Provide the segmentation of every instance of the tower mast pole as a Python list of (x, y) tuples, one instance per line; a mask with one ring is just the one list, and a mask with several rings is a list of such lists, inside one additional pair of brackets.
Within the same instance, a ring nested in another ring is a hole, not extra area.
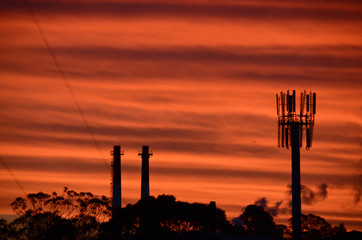
[(288, 89), (287, 93), (282, 92), (276, 95), (278, 122), (278, 147), (286, 148), (288, 149), (291, 145), (292, 171), (292, 216), (293, 240), (301, 240), (301, 186), (300, 163), (300, 147), (302, 147), (303, 132), (305, 129), (306, 135), (306, 147), (307, 151), (311, 147), (313, 134), (313, 130), (316, 111), (316, 94), (314, 93), (306, 94), (306, 91), (301, 93), (300, 108), (300, 114), (297, 114), (296, 107), (296, 93), (294, 89), (291, 96)]

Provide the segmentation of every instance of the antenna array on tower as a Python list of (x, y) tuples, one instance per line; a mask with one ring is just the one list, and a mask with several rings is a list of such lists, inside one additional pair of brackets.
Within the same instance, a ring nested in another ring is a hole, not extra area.
[(306, 148), (307, 150), (312, 146), (313, 130), (316, 111), (316, 93), (311, 92), (307, 93), (305, 90), (301, 92), (300, 103), (300, 110), (297, 114), (296, 107), (296, 93), (294, 89), (291, 94), (288, 89), (286, 93), (282, 91), (280, 94), (276, 94), (277, 111), (278, 119), (278, 147), (286, 148), (288, 149), (291, 145), (291, 128), (290, 124), (293, 122), (299, 122), (299, 129), (300, 147), (302, 147), (303, 137), (303, 133), (305, 129), (306, 143)]

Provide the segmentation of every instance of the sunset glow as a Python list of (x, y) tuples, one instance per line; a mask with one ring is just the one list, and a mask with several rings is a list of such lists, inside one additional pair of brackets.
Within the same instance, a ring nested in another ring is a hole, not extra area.
[[(317, 193), (319, 184), (327, 184), (328, 196), (324, 199), (316, 197), (310, 205), (302, 203), (302, 212), (317, 214), (333, 224), (344, 222), (347, 230), (362, 230), (362, 41), (362, 4), (358, 1), (202, 1), (134, 1), (29, 0), (30, 5), (100, 147), (101, 154), (94, 143), (65, 83), (54, 62), (24, 2), (5, 0), (0, 2), (0, 142), (0, 155), (27, 193), (61, 191), (63, 187), (110, 196), (110, 152), (114, 145), (121, 145), (126, 154), (122, 158), (122, 204), (135, 203), (140, 197), (141, 175), (141, 159), (136, 155), (143, 145), (149, 145), (154, 154), (150, 161), (150, 194), (156, 196), (162, 194), (174, 195), (177, 200), (207, 203), (215, 200), (217, 206), (225, 210), (229, 219), (239, 216), (243, 207), (265, 196), (271, 205), (283, 200), (282, 208), (287, 209), (290, 198), (288, 185), (291, 181), (290, 150), (277, 148), (277, 120), (275, 94), (281, 91), (296, 90), (298, 95), (305, 89), (317, 92), (317, 109), (313, 145), (309, 151), (301, 148), (301, 183)], [(24, 195), (6, 168), (0, 165), (0, 215), (14, 214), (9, 204), (17, 197)], [(286, 223), (291, 214), (287, 210), (275, 217), (275, 222)]]

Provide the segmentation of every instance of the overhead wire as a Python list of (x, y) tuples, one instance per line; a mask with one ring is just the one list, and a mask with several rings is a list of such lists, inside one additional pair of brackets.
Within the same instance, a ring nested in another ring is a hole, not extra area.
[(29, 0), (24, 0), (26, 6), (43, 40), (47, 48), (49, 53), (54, 61), (55, 64), (57, 69), (61, 76), (66, 86), (81, 117), (92, 140), (100, 155), (103, 160), (108, 171), (110, 170), (110, 168), (107, 162), (104, 157), (99, 144), (95, 137), (95, 136), (89, 123), (88, 122), (86, 117), (68, 81), (65, 74), (60, 65), (42, 29), (28, 1)]
[[(28, 1), (24, 0), (24, 2), (43, 40), (47, 48), (49, 53), (54, 61), (55, 65), (63, 80), (66, 86), (81, 117), (89, 133), (91, 138), (99, 153), (105, 164), (105, 166), (108, 171), (110, 170), (109, 166), (107, 162), (104, 158), (99, 144), (95, 137), (91, 127), (87, 120), (85, 115), (69, 83), (64, 72), (61, 67), (48, 41), (44, 33), (41, 28), (39, 23)], [(28, 195), (25, 189), (10, 168), (0, 155), (0, 160), (5, 169), (6, 169), (20, 189), (26, 197)]]
[(1, 160), (2, 164), (7, 170), (12, 177), (14, 181), (18, 186), (24, 194), (26, 196), (28, 195), (21, 183), (20, 183), (9, 167), (3, 159), (4, 158), (0, 157), (0, 162)]

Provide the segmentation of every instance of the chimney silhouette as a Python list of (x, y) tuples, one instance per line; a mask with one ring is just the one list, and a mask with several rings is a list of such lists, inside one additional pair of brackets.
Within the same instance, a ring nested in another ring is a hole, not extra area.
[(142, 150), (141, 154), (139, 151), (138, 156), (142, 156), (142, 168), (141, 187), (141, 199), (149, 197), (149, 158), (154, 154), (149, 152), (149, 146), (142, 146)]
[(114, 218), (119, 212), (122, 206), (121, 205), (121, 155), (123, 155), (123, 152), (121, 152), (121, 146), (114, 146), (113, 152), (110, 154), (113, 155), (112, 170), (112, 218)]

